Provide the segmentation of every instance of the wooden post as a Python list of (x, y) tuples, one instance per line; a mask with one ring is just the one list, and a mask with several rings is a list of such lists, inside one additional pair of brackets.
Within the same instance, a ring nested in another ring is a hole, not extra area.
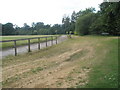
[(15, 56), (17, 56), (17, 51), (16, 40), (14, 40), (14, 44), (15, 52)]
[(38, 48), (40, 51), (40, 38), (38, 38)]
[(51, 36), (51, 47), (53, 44), (53, 36)]
[(46, 48), (47, 46), (47, 36), (46, 38)]
[(57, 35), (56, 37), (56, 45), (57, 43)]
[(28, 39), (28, 52), (31, 52), (30, 47), (30, 39)]

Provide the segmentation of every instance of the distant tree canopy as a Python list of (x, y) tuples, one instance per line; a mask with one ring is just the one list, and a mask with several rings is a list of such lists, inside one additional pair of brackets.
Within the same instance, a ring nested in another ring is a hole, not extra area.
[(2, 35), (13, 35), (15, 32), (14, 27), (13, 29), (13, 24), (11, 23), (7, 23), (3, 25), (2, 26)]
[(19, 27), (16, 25), (14, 25), (11, 23), (2, 24), (2, 35), (48, 35), (61, 34), (65, 34), (64, 28), (63, 30), (62, 27), (63, 29), (62, 25), (58, 24), (54, 24), (53, 26), (49, 25), (44, 25), (44, 23), (42, 22), (37, 22), (36, 24), (34, 21), (30, 27), (27, 23), (24, 23), (23, 27)]
[(27, 23), (24, 23), (23, 27), (19, 27), (16, 25), (14, 25), (11, 23), (2, 24), (2, 35), (46, 35), (63, 34), (69, 33), (81, 35), (95, 34), (108, 33), (111, 35), (116, 35), (120, 34), (120, 2), (104, 2), (100, 4), (100, 10), (96, 12), (95, 13), (95, 8), (86, 8), (85, 10), (81, 10), (78, 12), (73, 11), (73, 14), (72, 12), (71, 16), (64, 15), (62, 19), (62, 24), (55, 24), (52, 26), (47, 24), (46, 26), (43, 22), (33, 22), (30, 27)]

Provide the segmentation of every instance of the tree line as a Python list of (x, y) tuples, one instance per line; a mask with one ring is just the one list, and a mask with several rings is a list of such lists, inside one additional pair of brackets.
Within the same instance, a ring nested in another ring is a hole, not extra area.
[(49, 25), (46, 25), (42, 22), (37, 22), (36, 24), (34, 21), (30, 27), (27, 23), (24, 23), (23, 27), (19, 27), (16, 25), (11, 24), (13, 23), (7, 23), (2, 25), (2, 35), (49, 35), (52, 34), (50, 35), (59, 34), (64, 34), (65, 33), (62, 28), (62, 26), (58, 24), (54, 24), (53, 26)]
[(120, 35), (120, 2), (105, 2), (101, 3), (99, 7), (100, 7), (100, 10), (96, 12), (95, 13), (95, 8), (88, 8), (85, 10), (81, 10), (78, 12), (76, 13), (74, 10), (71, 16), (71, 21), (68, 15), (68, 17), (65, 16), (62, 21), (63, 22), (63, 26), (65, 30), (66, 31), (70, 31), (75, 34), (82, 35), (87, 35), (94, 34), (101, 35), (102, 33), (106, 33), (110, 35)]
[(75, 31), (80, 35), (94, 34), (109, 33), (111, 35), (119, 35), (120, 33), (120, 2), (105, 2), (101, 4), (100, 7), (100, 11), (99, 11), (96, 13), (94, 13), (94, 9), (93, 8), (89, 9), (87, 9), (84, 11), (80, 12), (79, 18), (78, 18), (76, 22), (76, 26)]
[(46, 25), (42, 22), (33, 22), (31, 26), (30, 26), (26, 23), (24, 23), (23, 27), (19, 27), (16, 25), (14, 25), (11, 23), (2, 24), (2, 35), (46, 35), (63, 34), (69, 33), (73, 34), (84, 35), (94, 34), (101, 35), (101, 33), (109, 33), (111, 35), (116, 35), (120, 34), (120, 2), (104, 2), (99, 5), (100, 9), (100, 10), (96, 12), (95, 9), (96, 8), (86, 8), (85, 10), (81, 10), (78, 12), (73, 11), (73, 14), (72, 12), (71, 16), (64, 15), (62, 19), (62, 24), (55, 24), (52, 26), (48, 24), (49, 25)]

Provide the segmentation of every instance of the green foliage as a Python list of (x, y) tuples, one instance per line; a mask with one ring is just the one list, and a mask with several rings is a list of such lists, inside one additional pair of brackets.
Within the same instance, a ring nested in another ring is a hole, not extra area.
[(14, 31), (13, 24), (11, 23), (7, 23), (3, 25), (2, 26), (2, 35), (9, 35), (7, 34), (12, 35), (13, 35), (15, 30)]
[(79, 17), (76, 23), (76, 27), (75, 28), (76, 32), (80, 35), (88, 35), (90, 33), (89, 30), (90, 27), (92, 22), (94, 22), (95, 18), (93, 17), (95, 16), (94, 13), (89, 13), (85, 15)]
[(95, 18), (94, 24), (93, 22), (90, 27), (90, 29), (89, 27), (90, 34), (101, 34), (102, 32), (106, 32), (106, 25), (104, 25), (103, 21), (103, 17), (100, 17), (100, 15), (96, 14), (94, 18)]
[(78, 13), (76, 13), (78, 19), (80, 16), (83, 16), (89, 13), (93, 13), (95, 10), (96, 9), (92, 7), (90, 8), (85, 8), (87, 9), (82, 11), (81, 9)]
[(31, 69), (32, 74), (33, 73), (38, 73), (38, 72), (43, 70), (45, 68), (39, 67), (36, 68), (34, 69), (35, 68)]
[(62, 20), (63, 26), (63, 28), (65, 32), (70, 31), (70, 18), (67, 16), (68, 17), (64, 16)]
[(77, 16), (75, 28), (77, 34), (81, 35), (94, 34), (109, 33), (111, 35), (116, 35), (120, 34), (120, 2), (118, 3), (106, 2), (102, 2), (104, 3), (101, 3), (100, 7), (100, 11), (99, 11), (96, 13), (94, 13), (95, 9), (93, 8), (89, 8), (83, 11), (80, 11), (76, 14)]
[(53, 26), (46, 24), (48, 25), (44, 25), (44, 23), (42, 22), (36, 22), (38, 23), (33, 22), (31, 26), (27, 25), (27, 23), (24, 23), (23, 27), (18, 27), (17, 25), (13, 25), (12, 23), (3, 24), (2, 27), (3, 27), (2, 30), (2, 35), (14, 35), (12, 34), (17, 35), (48, 35), (61, 34), (65, 34), (65, 30), (63, 29), (62, 25), (58, 24), (54, 24)]
[(109, 2), (105, 2), (101, 4), (100, 7), (100, 11), (97, 13), (99, 16), (95, 22), (95, 23), (92, 24), (91, 29), (91, 33), (101, 34), (99, 33), (103, 32), (106, 32), (110, 34), (111, 35), (118, 35), (120, 32), (120, 25), (119, 27), (120, 23), (120, 2), (117, 3), (113, 2), (115, 3)]

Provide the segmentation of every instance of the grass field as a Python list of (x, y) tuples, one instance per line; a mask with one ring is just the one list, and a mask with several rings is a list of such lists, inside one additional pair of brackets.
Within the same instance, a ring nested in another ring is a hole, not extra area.
[[(14, 40), (19, 39), (30, 38), (39, 37), (53, 36), (55, 35), (19, 35), (17, 36), (1, 36), (0, 38), (1, 42), (3, 40)], [(14, 42), (3, 42), (5, 43), (0, 43), (0, 45), (3, 49), (4, 48), (14, 47)], [(26, 40), (22, 40), (24, 41), (17, 41), (17, 46), (25, 45), (29, 42)], [(33, 39), (32, 38), (31, 43), (35, 43), (38, 42), (38, 39)], [(46, 40), (45, 38), (42, 38), (40, 41), (42, 42)], [(51, 37), (47, 39), (49, 40), (51, 40), (51, 38)], [(52, 38), (55, 39), (55, 38), (56, 37)]]
[(41, 50), (28, 53), (23, 55), (16, 56), (9, 56), (2, 60), (3, 62), (3, 74), (2, 72), (3, 80), (3, 87), (10, 88), (15, 88), (13, 87), (22, 88), (117, 88), (118, 86), (118, 38), (116, 37), (96, 36), (84, 36), (82, 37), (74, 36), (74, 38), (68, 40), (57, 45), (52, 46)]

